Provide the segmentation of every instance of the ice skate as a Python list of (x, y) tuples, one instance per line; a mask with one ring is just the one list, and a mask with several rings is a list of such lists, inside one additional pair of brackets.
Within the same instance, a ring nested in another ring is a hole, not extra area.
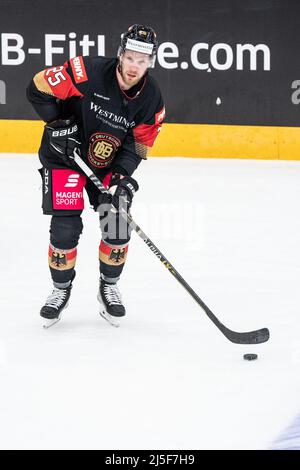
[(71, 283), (68, 287), (64, 288), (60, 288), (54, 287), (52, 293), (48, 297), (44, 305), (41, 309), (40, 314), (43, 319), (43, 327), (47, 329), (57, 323), (61, 318), (62, 313), (65, 308), (67, 308), (69, 299), (71, 293), (72, 285)]
[(110, 283), (101, 279), (98, 293), (97, 298), (100, 304), (100, 315), (113, 326), (118, 328), (120, 325), (120, 318), (124, 316), (126, 312), (123, 304), (122, 303), (121, 295), (118, 288), (116, 284)]

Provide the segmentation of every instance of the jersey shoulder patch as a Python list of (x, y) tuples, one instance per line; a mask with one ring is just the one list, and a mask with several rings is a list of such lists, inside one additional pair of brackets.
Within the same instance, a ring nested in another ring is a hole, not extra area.
[(84, 63), (83, 58), (82, 56), (78, 56), (71, 59), (70, 58), (70, 62), (72, 70), (75, 83), (78, 84), (87, 81), (88, 79)]

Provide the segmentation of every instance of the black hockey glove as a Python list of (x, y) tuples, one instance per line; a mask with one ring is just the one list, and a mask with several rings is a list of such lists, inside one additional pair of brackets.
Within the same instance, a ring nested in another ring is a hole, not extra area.
[(101, 194), (99, 197), (99, 204), (104, 204), (102, 203), (111, 204), (119, 211), (121, 207), (128, 211), (131, 205), (133, 197), (135, 193), (139, 188), (137, 181), (133, 178), (129, 176), (123, 176), (119, 174), (114, 174), (111, 178), (109, 188), (109, 194)]
[(74, 122), (74, 118), (72, 117), (68, 119), (59, 119), (51, 122), (45, 125), (45, 128), (48, 135), (51, 149), (54, 153), (62, 159), (65, 164), (69, 166), (72, 164), (73, 152), (75, 148), (79, 148), (81, 144), (79, 140), (79, 132), (78, 125)]
[(121, 179), (120, 175), (113, 175), (111, 179), (110, 186), (110, 191), (112, 195), (111, 203), (118, 211), (122, 206), (126, 210), (130, 209), (134, 195), (139, 188), (137, 181), (133, 178), (129, 176), (125, 176), (125, 177)]

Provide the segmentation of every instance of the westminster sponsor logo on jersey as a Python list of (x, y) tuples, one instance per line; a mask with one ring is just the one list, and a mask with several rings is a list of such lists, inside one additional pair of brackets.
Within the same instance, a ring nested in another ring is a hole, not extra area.
[(113, 123), (120, 124), (124, 125), (127, 128), (131, 128), (135, 126), (135, 121), (128, 121), (124, 116), (118, 115), (108, 110), (103, 109), (100, 105), (98, 105), (93, 102), (91, 102), (91, 110), (95, 112), (96, 113), (96, 117), (102, 117), (106, 118)]

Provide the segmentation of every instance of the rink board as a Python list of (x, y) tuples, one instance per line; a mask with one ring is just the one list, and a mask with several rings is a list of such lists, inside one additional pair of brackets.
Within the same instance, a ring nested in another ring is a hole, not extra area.
[[(296, 127), (220, 125), (190, 124), (164, 124), (160, 134), (151, 153), (154, 156), (162, 157), (167, 156), (179, 156), (199, 158), (233, 158), (283, 160), (300, 160), (300, 129)], [(42, 133), (43, 125), (42, 121), (24, 120), (0, 120), (0, 153), (33, 153), (37, 152)]]

